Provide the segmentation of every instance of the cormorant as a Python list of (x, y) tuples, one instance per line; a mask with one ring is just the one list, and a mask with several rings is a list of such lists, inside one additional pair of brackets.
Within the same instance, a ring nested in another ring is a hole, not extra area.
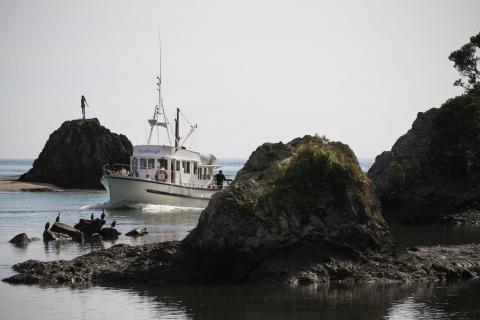
[(111, 224), (111, 228), (114, 228), (116, 224), (116, 223), (115, 219)]
[(57, 215), (55, 222), (56, 220), (56, 223), (59, 223), (60, 219), (60, 213), (58, 213), (58, 217)]
[(101, 220), (104, 220), (105, 216), (105, 211), (106, 210), (102, 209)]
[(50, 226), (50, 224), (48, 221), (45, 225), (45, 230), (48, 230)]
[(94, 214), (92, 212), (91, 216), (91, 220), (94, 220)]

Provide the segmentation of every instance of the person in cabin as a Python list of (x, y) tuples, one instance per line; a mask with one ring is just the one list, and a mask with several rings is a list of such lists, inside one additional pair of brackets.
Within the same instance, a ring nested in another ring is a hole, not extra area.
[(89, 106), (84, 95), (82, 95), (81, 97), (81, 101), (82, 117), (84, 121), (85, 119), (85, 106)]
[(225, 176), (222, 171), (223, 170), (219, 170), (219, 172), (214, 176), (215, 178), (216, 183), (217, 187), (222, 188), (223, 186), (223, 182), (227, 180)]

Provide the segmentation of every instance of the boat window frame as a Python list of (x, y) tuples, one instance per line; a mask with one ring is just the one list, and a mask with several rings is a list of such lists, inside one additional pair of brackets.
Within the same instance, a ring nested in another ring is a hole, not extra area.
[(154, 169), (155, 169), (155, 163), (156, 161), (155, 160), (157, 159), (153, 158), (147, 158), (147, 170)]
[[(139, 170), (145, 170), (147, 168), (148, 158), (146, 158), (140, 157), (139, 160)], [(144, 164), (142, 167), (142, 163), (144, 160)]]

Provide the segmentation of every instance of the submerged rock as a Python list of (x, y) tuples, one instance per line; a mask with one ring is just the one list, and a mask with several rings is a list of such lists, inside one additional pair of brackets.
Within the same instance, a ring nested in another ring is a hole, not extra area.
[(57, 233), (64, 234), (70, 237), (74, 240), (80, 242), (84, 240), (84, 236), (83, 233), (72, 226), (62, 223), (56, 222), (51, 226), (50, 231)]
[(382, 204), (384, 216), (389, 220), (404, 222), (433, 222), (446, 221), (443, 216), (480, 209), (480, 139), (480, 96), (472, 92), (449, 100), (438, 109), (431, 109), (423, 113), (419, 113), (410, 130), (396, 141), (392, 149), (377, 156), (368, 174), (375, 188), (376, 193)]
[(64, 188), (88, 188), (101, 189), (100, 179), (102, 175), (102, 166), (106, 164), (123, 163), (129, 163), (129, 158), (133, 149), (132, 145), (126, 136), (113, 133), (105, 127), (101, 126), (98, 120), (94, 119), (65, 121), (62, 126), (51, 134), (38, 158), (34, 161), (32, 169), (20, 177), (19, 181), (46, 182)]
[(24, 246), (31, 242), (32, 240), (28, 237), (26, 233), (22, 233), (17, 235), (10, 240), (8, 241), (11, 243), (18, 246)]
[(78, 229), (82, 232), (88, 237), (96, 233), (98, 234), (100, 231), (102, 227), (106, 222), (105, 220), (99, 219), (97, 218), (93, 220), (81, 219), (80, 218), (79, 223), (75, 224), (74, 228)]

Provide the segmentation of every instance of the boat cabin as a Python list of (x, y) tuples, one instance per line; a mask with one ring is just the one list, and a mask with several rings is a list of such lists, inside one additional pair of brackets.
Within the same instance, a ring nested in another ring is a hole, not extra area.
[(123, 174), (138, 178), (157, 181), (159, 182), (184, 186), (199, 187), (215, 187), (213, 169), (218, 167), (215, 163), (216, 158), (212, 155), (203, 155), (197, 152), (191, 151), (184, 148), (178, 148), (170, 146), (154, 145), (140, 145), (134, 147), (133, 154), (130, 158), (130, 170)]

